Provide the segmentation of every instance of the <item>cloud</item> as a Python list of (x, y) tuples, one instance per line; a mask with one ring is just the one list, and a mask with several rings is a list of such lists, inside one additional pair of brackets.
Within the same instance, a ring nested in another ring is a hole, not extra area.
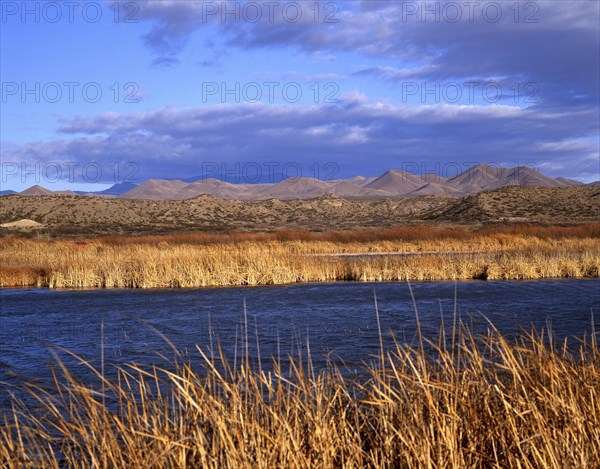
[(144, 45), (154, 52), (157, 57), (155, 61), (160, 62), (165, 59), (174, 59), (187, 43), (190, 35), (199, 25), (198, 18), (203, 2), (195, 2), (163, 0), (156, 1), (152, 0), (143, 0), (136, 4), (139, 8), (139, 20), (152, 22), (151, 30), (142, 37)]
[[(109, 113), (91, 117), (79, 117), (62, 121), (59, 130), (68, 137), (60, 140), (14, 145), (3, 153), (3, 160), (19, 162), (77, 161), (83, 163), (95, 161), (107, 167), (113, 162), (133, 162), (138, 166), (140, 178), (175, 178), (198, 174), (202, 163), (215, 162), (226, 164), (275, 161), (280, 163), (295, 162), (307, 168), (314, 163), (335, 162), (340, 169), (340, 177), (349, 177), (367, 171), (370, 176), (411, 162), (431, 168), (441, 164), (473, 162), (520, 164), (544, 164), (551, 176), (587, 177), (597, 169), (598, 142), (592, 137), (598, 132), (593, 110), (552, 111), (503, 105), (469, 106), (433, 105), (409, 106), (369, 101), (359, 95), (346, 97), (334, 106), (309, 106), (250, 104), (212, 106), (197, 108), (165, 108), (149, 112), (124, 114)], [(569, 166), (560, 169), (555, 165), (569, 160)]]
[(159, 68), (171, 68), (176, 66), (180, 64), (180, 62), (177, 58), (173, 57), (160, 56), (160, 57), (155, 58), (152, 62), (152, 66)]
[[(151, 1), (142, 11), (142, 18), (152, 22), (152, 30), (145, 37), (145, 44), (158, 55), (174, 58), (185, 45), (190, 34), (202, 28), (210, 28), (222, 46), (243, 49), (278, 49), (287, 48), (321, 56), (359, 53), (381, 63), (376, 66), (356, 70), (360, 74), (370, 74), (388, 80), (417, 79), (432, 81), (461, 80), (474, 77), (484, 81), (501, 77), (508, 83), (526, 84), (533, 81), (539, 88), (540, 106), (551, 107), (569, 106), (584, 107), (599, 106), (599, 73), (600, 39), (598, 33), (600, 10), (600, 2), (558, 2), (554, 1), (520, 2), (441, 2), (435, 1), (383, 2), (367, 0), (356, 2), (290, 2), (302, 6), (299, 19), (284, 7), (288, 2), (273, 2), (272, 12), (265, 3), (231, 0), (211, 2)], [(249, 3), (260, 5), (260, 18), (255, 22), (246, 8)]]

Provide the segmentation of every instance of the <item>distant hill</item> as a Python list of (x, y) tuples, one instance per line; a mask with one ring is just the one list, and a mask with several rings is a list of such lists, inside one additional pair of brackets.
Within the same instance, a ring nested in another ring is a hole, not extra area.
[(525, 186), (558, 187), (578, 186), (583, 184), (571, 179), (562, 178), (552, 179), (528, 167), (500, 168), (484, 165), (478, 165), (448, 179), (433, 174), (417, 175), (398, 170), (391, 170), (378, 177), (370, 178), (358, 176), (352, 178), (326, 181), (310, 178), (292, 178), (270, 184), (234, 184), (214, 179), (205, 179), (189, 183), (181, 180), (149, 180), (122, 195), (127, 198), (162, 200), (181, 200), (207, 194), (225, 199), (248, 200), (260, 200), (272, 198), (285, 199), (302, 199), (328, 194), (349, 198), (366, 198), (407, 197), (415, 195), (440, 195), (463, 196), (483, 191), (512, 185)]
[(39, 185), (34, 185), (25, 190), (18, 193), (19, 195), (26, 196), (54, 195), (61, 195), (76, 196), (80, 195), (77, 192), (69, 190), (52, 191), (43, 187)]
[(179, 180), (165, 180), (149, 179), (132, 189), (120, 195), (126, 198), (156, 199), (160, 200), (167, 199), (177, 199), (178, 192), (189, 184)]
[(571, 183), (565, 183), (548, 177), (528, 167), (499, 168), (481, 164), (474, 167), (448, 180), (445, 184), (455, 189), (460, 193), (465, 194), (475, 193), (485, 190), (514, 185), (523, 186), (560, 187), (574, 185)]
[(54, 194), (53, 193), (53, 192), (39, 185), (34, 185), (23, 191), (19, 192), (19, 195), (26, 196), (50, 195)]
[[(570, 187), (533, 187), (513, 185), (462, 197), (442, 195), (427, 195), (398, 198), (341, 198), (330, 194), (304, 199), (228, 200), (205, 195), (186, 200), (154, 200), (90, 197), (49, 196), (23, 197), (17, 194), (5, 196), (0, 205), (0, 223), (12, 223), (21, 219), (31, 219), (43, 224), (45, 232), (58, 236), (88, 236), (108, 234), (129, 234), (208, 231), (333, 230), (366, 229), (419, 223), (475, 225), (505, 223), (555, 223), (566, 224), (596, 222), (600, 219), (600, 187), (583, 185)], [(11, 234), (18, 226), (10, 225)], [(9, 232), (0, 230), (0, 234)]]
[(555, 180), (559, 182), (565, 186), (578, 186), (583, 184), (579, 181), (572, 179), (560, 177), (557, 177)]
[(262, 189), (257, 195), (263, 199), (273, 198), (280, 199), (293, 199), (317, 197), (326, 194), (332, 186), (327, 182), (311, 178), (289, 178)]
[[(166, 200), (182, 200), (191, 199), (204, 194), (230, 200), (300, 199), (311, 198), (329, 194), (345, 198), (399, 198), (426, 195), (464, 196), (508, 186), (549, 187), (578, 187), (584, 184), (575, 180), (561, 177), (553, 179), (525, 166), (509, 168), (500, 168), (482, 164), (473, 167), (451, 178), (445, 178), (432, 174), (417, 175), (398, 170), (390, 170), (378, 177), (367, 178), (360, 176), (347, 179), (323, 180), (312, 178), (290, 178), (274, 183), (246, 184), (236, 184), (212, 178), (202, 179), (196, 181), (173, 179), (149, 179), (138, 185), (127, 183), (116, 184), (110, 188), (103, 191), (77, 194), (104, 197), (119, 197), (131, 199)], [(53, 192), (36, 184), (19, 195), (28, 195), (75, 194), (71, 192), (59, 191)]]
[(4, 190), (0, 191), (0, 196), (11, 195), (11, 194), (15, 194), (16, 192), (12, 190)]
[(385, 192), (374, 189), (369, 189), (358, 183), (353, 183), (348, 180), (343, 180), (333, 185), (328, 189), (327, 193), (330, 194), (342, 197), (356, 198), (377, 197), (385, 197), (389, 195)]
[(594, 222), (600, 221), (600, 187), (580, 185), (565, 187), (522, 187), (508, 186), (464, 197), (450, 207), (444, 208), (431, 215), (432, 219), (448, 222), (473, 223), (519, 222), (552, 223), (568, 223), (574, 220)]
[(138, 185), (134, 183), (125, 182), (123, 183), (119, 183), (115, 184), (109, 188), (102, 191), (96, 191), (92, 194), (107, 195), (117, 195), (115, 196), (121, 195), (135, 188)]
[[(125, 183), (127, 184), (117, 184), (108, 189), (102, 191), (92, 192), (80, 191), (64, 190), (52, 191), (39, 185), (34, 185), (23, 191), (17, 193), (13, 191), (1, 191), (4, 192), (8, 192), (11, 194), (17, 194), (25, 196), (54, 195), (67, 195), (71, 196), (92, 195), (119, 195), (135, 187), (135, 184)], [(0, 194), (3, 195), (10, 195), (8, 194)]]
[(395, 170), (390, 170), (366, 185), (364, 187), (368, 189), (375, 189), (389, 194), (390, 195), (402, 196), (407, 195), (423, 187), (426, 183), (417, 176), (406, 172)]
[(52, 194), (57, 195), (65, 195), (74, 196), (78, 196), (79, 194), (74, 191), (70, 190), (63, 190), (59, 191), (53, 191)]

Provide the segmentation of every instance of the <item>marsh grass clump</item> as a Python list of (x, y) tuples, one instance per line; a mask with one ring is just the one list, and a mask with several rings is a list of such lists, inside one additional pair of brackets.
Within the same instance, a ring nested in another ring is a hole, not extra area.
[(246, 352), (234, 366), (220, 352), (196, 350), (201, 366), (178, 359), (171, 368), (131, 365), (119, 369), (112, 380), (86, 362), (101, 384), (94, 386), (85, 385), (64, 366), (56, 368), (52, 390), (33, 385), (26, 388), (36, 406), (15, 400), (0, 429), (0, 459), (4, 467), (160, 467), (220, 468), (257, 467), (424, 467), (449, 468), (482, 467), (562, 468), (569, 467), (594, 468), (600, 465), (600, 354), (594, 337), (581, 340), (576, 351), (532, 331), (509, 341), (490, 325), (488, 334), (476, 337), (462, 324), (454, 324), (451, 333), (442, 332), (435, 342), (420, 338), (418, 346), (400, 344), (366, 360), (361, 376), (352, 378), (345, 371), (331, 364), (321, 371), (314, 368), (309, 357), (274, 360), (269, 367), (252, 365)]
[(168, 236), (118, 237), (82, 240), (53, 240), (0, 239), (0, 287), (21, 286), (37, 286), (57, 288), (168, 288), (213, 286), (286, 284), (299, 282), (367, 281), (506, 279), (534, 279), (600, 276), (600, 224), (570, 227), (505, 227), (470, 231), (462, 228), (403, 227), (361, 232), (334, 232), (324, 233), (286, 232), (255, 234), (187, 234)]

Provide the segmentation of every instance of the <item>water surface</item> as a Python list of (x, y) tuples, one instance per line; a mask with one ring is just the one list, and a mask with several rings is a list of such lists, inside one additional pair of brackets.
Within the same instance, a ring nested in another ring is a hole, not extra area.
[[(261, 357), (306, 353), (307, 339), (315, 365), (323, 366), (328, 358), (354, 367), (378, 352), (379, 343), (374, 299), (376, 295), (386, 347), (392, 345), (394, 336), (400, 342), (415, 343), (416, 317), (409, 285), (405, 283), (334, 283), (330, 284), (301, 284), (285, 286), (162, 290), (82, 290), (0, 289), (0, 388), (6, 388), (25, 379), (47, 378), (53, 350), (70, 366), (77, 368), (77, 361), (60, 350), (64, 347), (98, 366), (103, 345), (107, 370), (126, 363), (165, 364), (161, 354), (170, 359), (175, 355), (161, 335), (165, 335), (185, 358), (198, 359), (197, 344), (206, 349), (219, 342), (231, 360), (240, 355), (244, 326), (244, 301), (250, 340), (250, 354), (255, 360), (258, 355), (257, 335)], [(557, 339), (591, 334), (592, 313), (600, 317), (600, 279), (576, 280), (460, 282), (424, 282), (411, 284), (422, 329), (427, 336), (436, 337), (441, 321), (450, 329), (455, 315), (479, 333), (485, 333), (491, 321), (504, 334), (513, 335), (523, 328), (551, 328)]]

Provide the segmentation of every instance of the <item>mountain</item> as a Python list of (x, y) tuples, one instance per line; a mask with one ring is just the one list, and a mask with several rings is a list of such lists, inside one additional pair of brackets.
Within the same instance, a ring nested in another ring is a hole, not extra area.
[(218, 198), (225, 199), (237, 199), (241, 200), (257, 198), (256, 193), (270, 186), (265, 184), (235, 184), (212, 178), (197, 181), (189, 184), (181, 190), (181, 194), (186, 198), (196, 197), (203, 194), (211, 195)]
[(568, 187), (577, 186), (583, 185), (585, 183), (572, 179), (560, 177), (556, 177), (555, 180), (560, 183), (564, 186)]
[(512, 185), (527, 186), (560, 187), (566, 185), (556, 180), (548, 177), (528, 167), (523, 166), (519, 166), (511, 168), (500, 168), (481, 164), (468, 169), (449, 180), (444, 184), (463, 194), (470, 194)]
[(23, 191), (19, 192), (19, 195), (26, 196), (52, 195), (54, 193), (53, 192), (39, 185), (34, 185)]
[(334, 184), (327, 190), (327, 194), (336, 195), (334, 196), (349, 198), (380, 198), (389, 196), (389, 194), (383, 191), (375, 189), (369, 189), (360, 185), (360, 181), (356, 182), (350, 182), (350, 180), (342, 180)]
[(124, 198), (144, 199), (155, 200), (182, 199), (183, 197), (179, 195), (179, 191), (187, 185), (186, 183), (180, 180), (169, 180), (149, 179), (140, 184), (128, 191), (120, 195)]
[(128, 182), (122, 183), (117, 183), (109, 188), (102, 191), (97, 191), (93, 194), (108, 195), (121, 195), (137, 187), (137, 184)]
[(61, 195), (76, 196), (80, 195), (80, 194), (71, 190), (52, 191), (43, 187), (39, 185), (34, 185), (25, 190), (18, 193), (18, 195), (25, 196), (29, 196), (52, 195)]
[(62, 190), (60, 191), (51, 191), (51, 194), (54, 195), (61, 195), (76, 196), (81, 195), (76, 192), (71, 190)]
[(501, 168), (500, 172), (503, 176), (501, 180), (501, 187), (511, 185), (528, 186), (559, 187), (565, 185), (555, 179), (546, 176), (528, 167), (522, 166), (518, 166), (513, 168)]
[(525, 166), (503, 168), (480, 164), (448, 179), (430, 173), (418, 175), (398, 170), (390, 170), (378, 177), (357, 176), (349, 179), (323, 180), (312, 178), (288, 178), (276, 183), (236, 184), (213, 178), (206, 178), (194, 181), (174, 179), (149, 179), (138, 185), (130, 183), (115, 184), (107, 190), (91, 193), (64, 191), (53, 192), (38, 185), (32, 187), (20, 193), (22, 195), (85, 195), (108, 198), (118, 197), (132, 199), (165, 200), (183, 200), (190, 199), (203, 195), (209, 195), (226, 200), (302, 199), (318, 197), (328, 194), (348, 198), (403, 198), (413, 196), (438, 196), (442, 195), (458, 197), (509, 186), (548, 187), (566, 188), (584, 186), (579, 181), (561, 177), (553, 179)]
[(0, 192), (0, 196), (2, 196), (16, 194), (16, 192), (12, 190), (3, 190), (1, 191)]
[(371, 182), (378, 178), (372, 177), (368, 178), (363, 176), (358, 175), (348, 179), (342, 179), (328, 180), (327, 182), (333, 185), (337, 184), (341, 182), (348, 182), (361, 187), (366, 185)]
[(420, 177), (403, 171), (395, 170), (389, 170), (381, 176), (370, 182), (363, 187), (383, 191), (389, 195), (398, 196), (407, 195), (423, 187), (426, 183), (420, 179)]
[(499, 169), (483, 164), (468, 169), (447, 181), (447, 185), (463, 193), (473, 193), (494, 188), (501, 184), (499, 181), (501, 175)]
[(410, 195), (454, 195), (459, 196), (463, 193), (458, 189), (447, 185), (434, 182), (431, 182), (424, 185), (418, 189), (410, 193)]
[(267, 198), (290, 199), (315, 197), (326, 194), (330, 187), (329, 183), (317, 179), (297, 177), (299, 178), (289, 178), (275, 184), (272, 184), (258, 192), (259, 198)]
[(429, 173), (425, 173), (427, 174), (417, 175), (418, 178), (425, 183), (431, 183), (442, 184), (447, 181), (447, 178), (442, 177), (435, 174)]
[(203, 195), (210, 195), (224, 199), (241, 199), (239, 200), (265, 198), (257, 196), (259, 192), (273, 186), (272, 184), (234, 184), (222, 181), (217, 179), (209, 178), (190, 183), (186, 183), (180, 180), (149, 180), (130, 190), (120, 196), (124, 198), (159, 200), (182, 200), (194, 198)]

